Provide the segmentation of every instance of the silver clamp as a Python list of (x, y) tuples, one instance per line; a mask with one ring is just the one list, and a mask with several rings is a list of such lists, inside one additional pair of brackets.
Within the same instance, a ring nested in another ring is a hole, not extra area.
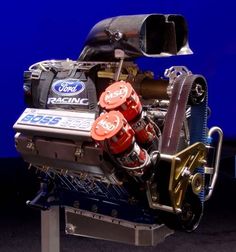
[(167, 88), (167, 93), (169, 97), (171, 96), (174, 83), (176, 82), (174, 81), (180, 77), (187, 76), (193, 73), (184, 66), (173, 66), (168, 69), (165, 70), (164, 75), (167, 78), (169, 78), (169, 84)]

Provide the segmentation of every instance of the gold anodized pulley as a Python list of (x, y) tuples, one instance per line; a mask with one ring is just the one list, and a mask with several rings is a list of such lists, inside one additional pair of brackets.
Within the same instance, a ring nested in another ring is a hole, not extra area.
[(200, 173), (196, 173), (190, 177), (190, 181), (193, 193), (197, 195), (202, 191), (204, 183), (202, 174)]

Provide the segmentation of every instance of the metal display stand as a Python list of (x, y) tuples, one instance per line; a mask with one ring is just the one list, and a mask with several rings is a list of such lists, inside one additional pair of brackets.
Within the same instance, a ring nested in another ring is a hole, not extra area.
[(53, 207), (51, 207), (51, 209), (47, 211), (41, 211), (41, 252), (59, 252), (60, 250), (60, 213), (58, 205)]
[(124, 220), (119, 219), (79, 209), (71, 208), (65, 208), (66, 228), (66, 233), (74, 235), (111, 241), (124, 243), (132, 245), (141, 246), (155, 246), (163, 241), (168, 236), (174, 233), (174, 231), (170, 229), (163, 224), (144, 224), (131, 222)]
[[(163, 224), (159, 225), (155, 224), (154, 225), (134, 223), (98, 214), (69, 207), (65, 207), (66, 222), (66, 226), (65, 230), (67, 234), (87, 237), (118, 242), (139, 246), (155, 246), (162, 241), (168, 236), (174, 233), (174, 231), (168, 228)], [(59, 207), (52, 207), (50, 210), (41, 212), (41, 252), (60, 252), (60, 214)]]

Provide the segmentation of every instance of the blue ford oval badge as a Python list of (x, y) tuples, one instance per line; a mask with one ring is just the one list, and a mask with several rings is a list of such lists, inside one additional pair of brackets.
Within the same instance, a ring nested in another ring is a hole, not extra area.
[(77, 95), (82, 92), (85, 88), (85, 83), (77, 79), (62, 79), (64, 80), (59, 80), (55, 81), (52, 85), (52, 91), (58, 95), (63, 96), (73, 96)]

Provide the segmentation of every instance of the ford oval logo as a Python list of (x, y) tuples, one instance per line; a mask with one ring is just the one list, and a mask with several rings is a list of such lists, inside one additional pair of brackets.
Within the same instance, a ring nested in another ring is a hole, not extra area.
[(77, 95), (82, 92), (85, 88), (85, 83), (77, 79), (62, 79), (64, 80), (59, 80), (55, 81), (52, 85), (52, 91), (58, 95), (63, 96), (72, 96)]

